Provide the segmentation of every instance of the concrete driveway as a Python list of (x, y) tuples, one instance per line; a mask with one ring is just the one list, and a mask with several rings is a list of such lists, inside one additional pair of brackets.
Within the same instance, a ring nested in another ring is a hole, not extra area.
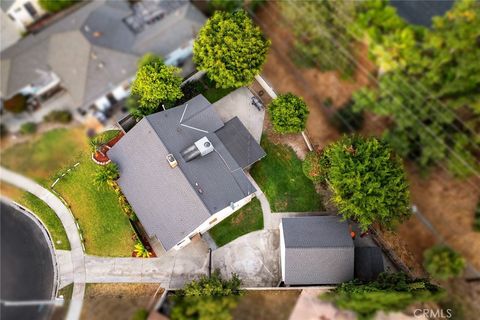
[(260, 142), (265, 114), (265, 109), (259, 110), (251, 104), (251, 98), (253, 95), (249, 89), (245, 87), (237, 89), (213, 104), (213, 105), (223, 121), (225, 122), (237, 116), (256, 140), (258, 142)]
[(267, 287), (276, 286), (280, 280), (280, 273), (279, 262), (280, 258), (279, 245), (279, 230), (262, 230), (247, 234), (212, 252), (212, 269), (220, 269), (221, 274), (225, 277), (230, 277), (232, 273), (236, 273), (242, 279), (244, 287)]

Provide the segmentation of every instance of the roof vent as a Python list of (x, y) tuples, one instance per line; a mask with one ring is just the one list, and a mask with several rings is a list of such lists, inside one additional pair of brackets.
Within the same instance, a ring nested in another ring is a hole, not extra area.
[(198, 157), (199, 156), (204, 156), (210, 153), (214, 150), (212, 143), (209, 141), (207, 137), (203, 137), (197, 141), (192, 145), (188, 147), (181, 152), (182, 157), (184, 158), (186, 162), (188, 162)]
[(168, 162), (171, 167), (171, 168), (175, 168), (178, 164), (174, 156), (172, 155), (174, 154), (168, 154), (166, 157), (166, 158)]

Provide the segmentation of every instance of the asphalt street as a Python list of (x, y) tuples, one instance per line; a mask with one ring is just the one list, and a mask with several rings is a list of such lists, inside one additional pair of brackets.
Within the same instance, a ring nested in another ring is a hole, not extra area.
[(7, 320), (13, 319), (18, 320), (29, 319), (27, 320), (47, 319), (51, 312), (51, 306), (5, 306), (4, 301), (14, 301), (50, 300), (54, 282), (54, 272), (51, 254), (48, 244), (41, 229), (32, 219), (16, 209), (2, 202), (0, 208), (1, 226), (1, 273), (0, 298), (2, 302), (0, 306), (0, 318)]

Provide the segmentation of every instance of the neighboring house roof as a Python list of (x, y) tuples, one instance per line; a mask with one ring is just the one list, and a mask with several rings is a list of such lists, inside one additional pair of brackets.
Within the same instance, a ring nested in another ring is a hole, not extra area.
[(265, 151), (261, 148), (237, 116), (230, 120), (220, 129), (216, 133), (219, 138), (239, 165), (244, 169), (250, 166), (259, 159), (264, 157), (266, 155)]
[(383, 257), (382, 250), (378, 247), (355, 247), (355, 263), (354, 270), (355, 278), (364, 281), (371, 281), (375, 280), (380, 273), (385, 271), (384, 268)]
[[(59, 75), (63, 85), (71, 94), (77, 106), (89, 104), (125, 80), (133, 76), (137, 67), (136, 63), (139, 57), (148, 52), (152, 52), (164, 56), (180, 47), (187, 45), (206, 20), (205, 16), (187, 1), (171, 1), (151, 2), (164, 11), (164, 16), (156, 22), (145, 26), (142, 32), (135, 33), (125, 24), (125, 19), (134, 14), (127, 1), (100, 0), (91, 2), (37, 33), (29, 35), (12, 46), (1, 52), (1, 94), (3, 98), (8, 98), (32, 82), (37, 76), (36, 70), (52, 71)], [(10, 68), (4, 68), (4, 64), (10, 64)]]
[[(146, 116), (127, 133), (108, 153), (109, 158), (119, 165), (120, 174), (119, 184), (150, 237), (156, 235), (167, 251), (171, 248), (205, 221), (213, 214), (250, 195), (256, 191), (237, 162), (216, 134), (224, 125), (213, 107), (202, 95), (198, 95), (184, 104), (165, 111)], [(213, 152), (186, 162), (180, 153), (203, 137), (207, 137), (214, 148)], [(171, 168), (166, 159), (167, 154), (173, 154), (178, 164), (177, 168)]]
[(438, 0), (440, 1), (422, 0), (409, 1), (401, 0), (391, 0), (390, 3), (393, 7), (395, 7), (399, 16), (400, 16), (408, 22), (412, 24), (421, 25), (426, 27), (430, 27), (432, 23), (432, 17), (437, 16), (443, 16), (452, 6), (455, 0)]
[(354, 273), (354, 244), (349, 232), (348, 224), (339, 220), (339, 218), (334, 216), (306, 216), (304, 217), (298, 217), (282, 218), (282, 241), (285, 247), (285, 256), (282, 265), (284, 268), (284, 282), (288, 285), (338, 284), (353, 279)]

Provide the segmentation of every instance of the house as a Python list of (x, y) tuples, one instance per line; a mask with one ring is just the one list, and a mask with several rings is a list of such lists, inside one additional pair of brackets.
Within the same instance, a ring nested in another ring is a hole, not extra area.
[(294, 217), (282, 218), (280, 225), (280, 245), (281, 259), (282, 281), (287, 285), (333, 285), (354, 279), (354, 244), (350, 234), (348, 224), (339, 220), (337, 216), (305, 216), (303, 217)]
[(151, 240), (161, 244), (165, 250), (182, 248), (199, 235), (204, 233), (250, 201), (254, 196), (256, 190), (243, 171), (266, 155), (265, 153), (239, 119), (235, 117), (223, 123), (213, 106), (201, 94), (183, 104), (165, 111), (146, 116), (126, 132), (125, 136), (108, 151), (108, 157), (119, 166), (120, 176), (118, 183)]
[(1, 0), (1, 9), (15, 25), (17, 29), (18, 33), (26, 31), (26, 28), (47, 13), (40, 5), (38, 0)]
[(68, 98), (68, 105), (72, 110), (92, 107), (103, 112), (116, 102), (128, 96), (129, 84), (136, 72), (138, 59), (146, 53), (151, 52), (162, 56), (167, 64), (183, 66), (183, 76), (195, 71), (191, 60), (193, 41), (197, 32), (206, 20), (205, 16), (187, 0), (169, 1), (145, 1), (132, 4), (125, 0), (100, 0), (89, 2), (36, 34), (31, 34), (1, 52), (0, 67), (0, 96), (4, 101), (19, 93), (33, 96), (42, 104), (47, 104), (52, 94), (62, 89)]

